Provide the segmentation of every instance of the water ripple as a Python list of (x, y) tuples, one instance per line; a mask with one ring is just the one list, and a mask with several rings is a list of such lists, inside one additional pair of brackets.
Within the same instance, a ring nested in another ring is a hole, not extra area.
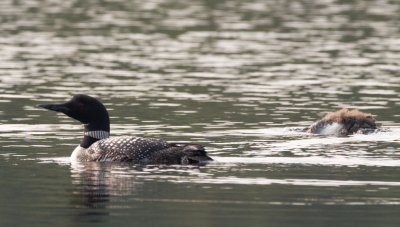
[[(395, 1), (382, 0), (360, 1), (301, 1), (261, 0), (202, 1), (162, 0), (140, 1), (115, 0), (95, 1), (12, 0), (0, 2), (0, 147), (0, 164), (7, 171), (4, 190), (11, 186), (10, 192), (21, 191), (18, 202), (4, 200), (10, 205), (4, 213), (17, 220), (20, 215), (9, 215), (17, 210), (29, 217), (31, 209), (44, 203), (24, 225), (35, 225), (41, 211), (75, 212), (65, 215), (80, 221), (89, 215), (74, 216), (86, 207), (100, 207), (107, 212), (111, 209), (120, 218), (124, 209), (130, 209), (141, 201), (141, 208), (154, 201), (165, 203), (161, 214), (178, 204), (204, 204), (196, 207), (196, 214), (237, 214), (223, 209), (239, 204), (241, 214), (251, 211), (250, 218), (259, 212), (258, 220), (266, 220), (265, 209), (251, 209), (255, 206), (285, 205), (279, 210), (293, 218), (302, 211), (290, 207), (316, 204), (329, 205), (363, 205), (363, 211), (375, 205), (380, 213), (383, 205), (398, 205), (396, 173), (399, 166), (399, 137), (400, 115), (398, 109), (400, 86), (399, 4)], [(129, 135), (162, 138), (167, 140), (202, 143), (218, 162), (198, 169), (167, 167), (98, 166), (74, 168), (67, 157), (79, 142), (82, 132), (78, 123), (64, 116), (35, 108), (40, 103), (63, 102), (75, 93), (86, 93), (100, 98), (110, 111), (112, 135)], [(372, 113), (380, 124), (392, 132), (352, 136), (344, 138), (314, 136), (291, 130), (308, 126), (324, 113), (345, 107), (356, 108)], [(349, 217), (335, 216), (332, 220), (384, 225), (397, 220), (373, 215), (375, 222), (365, 222), (365, 212), (346, 212)], [(224, 220), (223, 225), (238, 224), (235, 217), (228, 219), (201, 217), (201, 224), (205, 220)], [(306, 227), (305, 218), (321, 216), (302, 213), (298, 217)], [(195, 222), (188, 210), (185, 205), (181, 217), (190, 217), (190, 224)], [(128, 217), (133, 213), (142, 218), (144, 209), (129, 211)], [(51, 194), (72, 191), (72, 195), (58, 195), (50, 198)], [(79, 198), (62, 207), (65, 198)], [(295, 221), (282, 214), (284, 220)], [(112, 206), (106, 205), (112, 196)], [(56, 212), (52, 217), (64, 217)], [(46, 198), (45, 203), (35, 198)], [(288, 222), (275, 224), (288, 226)], [(231, 206), (218, 207), (219, 203)], [(392, 210), (384, 210), (388, 216)], [(255, 222), (243, 222), (250, 226)], [(25, 194), (29, 199), (22, 201)]]

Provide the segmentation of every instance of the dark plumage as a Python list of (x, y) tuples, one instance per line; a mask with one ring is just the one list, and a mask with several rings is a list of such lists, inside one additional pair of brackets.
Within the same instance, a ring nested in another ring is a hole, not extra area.
[(357, 110), (342, 109), (335, 112), (328, 113), (320, 120), (314, 123), (309, 127), (304, 130), (307, 132), (316, 134), (346, 136), (357, 133), (361, 133), (366, 134), (375, 131), (377, 128), (374, 117), (371, 114), (362, 112)]
[(46, 104), (38, 106), (54, 111), (63, 113), (70, 117), (79, 121), (84, 124), (84, 136), (79, 146), (72, 152), (71, 159), (79, 161), (109, 161), (130, 162), (144, 164), (198, 164), (213, 160), (207, 154), (203, 146), (195, 144), (189, 144), (169, 143), (159, 139), (124, 136), (114, 137), (108, 138), (110, 130), (110, 123), (108, 113), (103, 104), (95, 98), (85, 95), (75, 95), (71, 100), (63, 104)]

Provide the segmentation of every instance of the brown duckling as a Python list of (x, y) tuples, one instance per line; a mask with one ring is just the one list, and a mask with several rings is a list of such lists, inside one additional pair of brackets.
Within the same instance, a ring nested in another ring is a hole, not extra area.
[(315, 134), (345, 136), (358, 133), (367, 134), (375, 131), (377, 128), (374, 117), (369, 113), (365, 113), (358, 110), (341, 109), (335, 112), (328, 113), (320, 120), (314, 123), (309, 127), (303, 130), (304, 131)]

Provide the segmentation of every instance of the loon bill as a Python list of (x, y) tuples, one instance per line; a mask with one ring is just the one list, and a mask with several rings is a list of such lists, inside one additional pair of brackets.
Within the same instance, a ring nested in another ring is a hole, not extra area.
[(110, 122), (108, 113), (104, 105), (97, 99), (87, 95), (80, 94), (72, 97), (71, 101), (61, 104), (43, 104), (38, 106), (46, 109), (62, 113), (84, 124), (84, 133), (82, 141), (75, 149), (71, 155), (72, 161), (108, 161), (131, 162), (141, 164), (200, 164), (214, 160), (210, 158), (202, 145), (186, 143), (170, 143), (159, 139), (125, 136), (109, 137), (110, 133)]

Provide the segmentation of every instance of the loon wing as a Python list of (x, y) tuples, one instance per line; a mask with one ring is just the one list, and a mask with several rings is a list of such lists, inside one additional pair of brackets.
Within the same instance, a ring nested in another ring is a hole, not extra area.
[(100, 140), (95, 143), (88, 149), (88, 153), (92, 154), (98, 154), (94, 156), (99, 158), (95, 161), (129, 161), (133, 162), (138, 163), (142, 162), (150, 157), (153, 153), (170, 147), (168, 143), (162, 140), (155, 139), (149, 138), (133, 137), (129, 136), (121, 136), (117, 137), (112, 137)]
[(165, 141), (157, 139), (125, 136), (121, 136), (119, 137), (113, 137), (100, 140), (95, 143), (87, 149), (87, 155), (91, 161), (123, 161), (144, 164), (198, 164), (212, 160), (207, 154), (203, 146), (202, 145), (187, 143), (169, 143)]

